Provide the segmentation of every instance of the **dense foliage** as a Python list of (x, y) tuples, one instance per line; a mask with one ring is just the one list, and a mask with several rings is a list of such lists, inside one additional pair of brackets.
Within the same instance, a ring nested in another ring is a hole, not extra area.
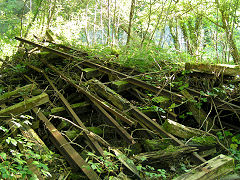
[[(80, 0), (82, 1), (72, 0), (67, 1), (59, 0), (0, 0), (0, 29), (1, 57), (9, 56), (17, 45), (14, 36), (21, 36), (32, 40), (34, 35), (38, 37), (44, 37), (46, 30), (50, 30), (59, 38), (57, 39), (74, 46), (86, 45), (91, 46), (98, 45), (121, 48), (127, 45), (129, 50), (139, 53), (155, 49), (157, 53), (162, 54), (169, 51), (171, 57), (173, 50), (177, 57), (182, 56), (177, 61), (185, 61), (187, 60), (224, 63), (239, 63), (239, 43), (240, 38), (239, 33), (239, 0), (217, 0), (213, 1), (207, 0), (134, 0)], [(120, 54), (124, 54), (122, 61), (130, 61), (138, 55), (124, 51)], [(154, 58), (162, 58), (158, 56)]]

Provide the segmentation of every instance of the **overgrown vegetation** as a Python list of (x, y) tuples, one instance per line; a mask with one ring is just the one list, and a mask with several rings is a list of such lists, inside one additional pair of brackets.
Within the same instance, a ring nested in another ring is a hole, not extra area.
[[(3, 64), (1, 72), (11, 75), (8, 82), (16, 82), (13, 87), (21, 86), (22, 79), (18, 78), (29, 71), (28, 64), (42, 66), (39, 58), (48, 57), (50, 53), (34, 54), (31, 48), (14, 39), (16, 35), (54, 48), (57, 46), (48, 42), (70, 46), (75, 48), (65, 52), (75, 55), (75, 49), (81, 49), (83, 57), (103, 64), (107, 63), (112, 64), (116, 63), (122, 65), (138, 75), (136, 77), (154, 86), (181, 94), (185, 90), (193, 90), (200, 93), (195, 97), (187, 98), (183, 96), (180, 102), (174, 102), (172, 97), (167, 97), (156, 94), (146, 90), (137, 93), (141, 99), (140, 103), (134, 99), (130, 102), (144, 113), (152, 115), (151, 119), (162, 125), (165, 119), (172, 114), (184, 125), (201, 129), (200, 125), (191, 121), (197, 116), (186, 106), (194, 106), (198, 112), (202, 110), (207, 112), (206, 120), (209, 116), (220, 128), (215, 133), (218, 138), (218, 143), (225, 147), (219, 151), (234, 157), (236, 165), (236, 172), (239, 172), (240, 164), (240, 136), (235, 127), (227, 129), (222, 124), (228, 117), (232, 122), (240, 119), (236, 108), (231, 114), (227, 110), (216, 104), (214, 100), (218, 100), (224, 104), (232, 103), (239, 106), (239, 96), (240, 92), (239, 75), (232, 77), (224, 76), (220, 74), (198, 74), (199, 72), (184, 69), (185, 63), (192, 63), (215, 64), (219, 63), (239, 65), (240, 61), (239, 47), (240, 37), (239, 28), (240, 2), (236, 0), (217, 0), (213, 1), (207, 0), (163, 0), (159, 1), (153, 0), (144, 0), (140, 1), (134, 0), (68, 0), (0, 0), (0, 60)], [(51, 152), (40, 154), (34, 151), (34, 144), (22, 135), (13, 133), (11, 126), (4, 124), (0, 128), (3, 133), (1, 137), (0, 152), (0, 177), (7, 179), (34, 179), (36, 175), (30, 170), (29, 162), (30, 158), (32, 163), (45, 178), (50, 178), (55, 168), (51, 166), (51, 160), (57, 156)], [(88, 151), (86, 160), (92, 169), (101, 175), (111, 179), (123, 172), (122, 166), (126, 165), (121, 161), (123, 157), (130, 167), (133, 163), (133, 159), (114, 154), (110, 150), (105, 152), (105, 158)], [(189, 162), (181, 162), (177, 165), (171, 165), (169, 169), (165, 169), (143, 164), (144, 158), (136, 165), (137, 169), (134, 173), (147, 179), (166, 179), (188, 171), (192, 168)], [(210, 136), (205, 139), (201, 137), (192, 137), (191, 142), (198, 143), (202, 140), (211, 143), (217, 139)], [(0, 81), (0, 95), (12, 88), (7, 82)], [(17, 130), (23, 126), (17, 119), (13, 119), (12, 123)], [(49, 68), (44, 67), (46, 73), (53, 73)], [(68, 68), (67, 61), (64, 68), (57, 64), (60, 69)], [(30, 121), (22, 121), (28, 124)]]

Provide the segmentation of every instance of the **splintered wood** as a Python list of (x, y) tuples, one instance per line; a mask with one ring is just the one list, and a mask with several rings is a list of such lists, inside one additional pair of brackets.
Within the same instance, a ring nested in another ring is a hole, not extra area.
[(235, 167), (233, 158), (224, 155), (220, 155), (200, 165), (193, 169), (189, 172), (180, 176), (174, 180), (214, 180), (224, 176), (225, 175), (233, 171)]

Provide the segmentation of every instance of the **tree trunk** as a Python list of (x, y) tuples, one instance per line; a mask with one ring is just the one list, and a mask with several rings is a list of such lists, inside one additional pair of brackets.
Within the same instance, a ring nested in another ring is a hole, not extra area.
[(132, 22), (134, 12), (135, 6), (135, 0), (132, 0), (131, 3), (131, 7), (129, 19), (128, 34), (126, 45), (129, 45), (130, 40), (131, 36), (131, 32)]
[(172, 37), (175, 49), (179, 51), (180, 50), (180, 46), (178, 38), (178, 30), (177, 19), (176, 22), (175, 27), (171, 21), (170, 20), (169, 25), (170, 33)]
[(150, 0), (150, 6), (148, 19), (148, 23), (146, 31), (143, 36), (141, 44), (141, 48), (146, 38), (150, 25), (151, 21), (152, 7), (152, 0)]
[(110, 28), (111, 30), (110, 23), (111, 23), (110, 20), (110, 0), (108, 0), (107, 8), (108, 18), (108, 23), (107, 36), (107, 44), (109, 44), (110, 38)]

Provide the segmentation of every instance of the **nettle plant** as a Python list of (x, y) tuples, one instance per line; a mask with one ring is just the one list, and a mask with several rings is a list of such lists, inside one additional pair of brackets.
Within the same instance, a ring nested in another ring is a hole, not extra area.
[[(3, 179), (37, 179), (37, 176), (30, 170), (29, 166), (34, 165), (40, 173), (43, 176), (47, 178), (51, 176), (47, 163), (49, 161), (53, 158), (53, 154), (51, 151), (41, 154), (37, 152), (33, 148), (35, 144), (32, 141), (20, 134), (13, 136), (14, 130), (6, 128), (5, 124), (4, 126), (0, 126), (1, 138), (0, 136), (1, 141), (0, 148), (1, 151), (0, 156), (0, 177)], [(22, 124), (18, 122), (18, 118), (11, 121), (16, 129), (22, 127)], [(31, 116), (21, 116), (26, 119), (22, 123), (29, 124), (28, 118)]]

